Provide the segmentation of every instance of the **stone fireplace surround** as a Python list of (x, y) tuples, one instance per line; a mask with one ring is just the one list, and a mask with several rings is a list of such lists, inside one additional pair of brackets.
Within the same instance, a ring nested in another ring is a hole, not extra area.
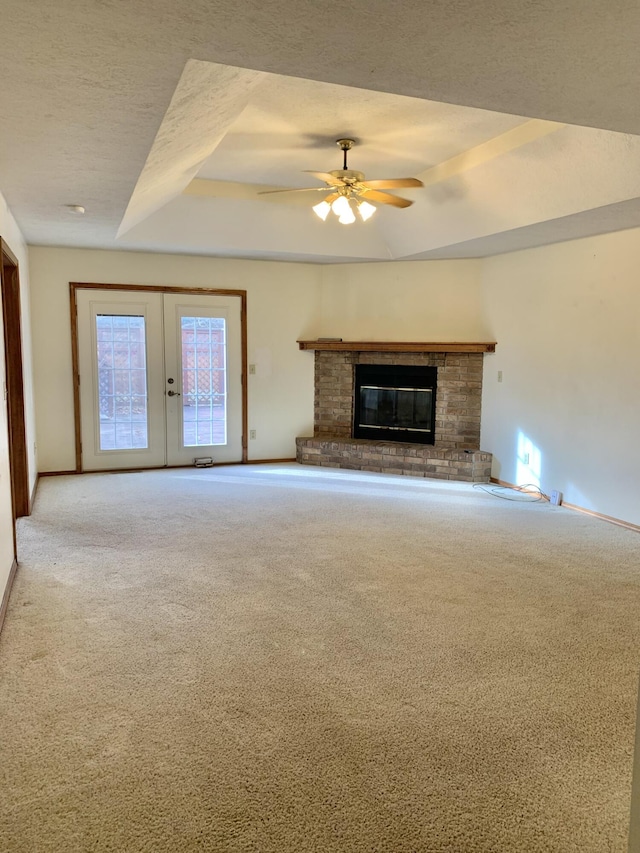
[[(479, 450), (483, 360), (483, 352), (494, 352), (495, 344), (395, 344), (391, 343), (300, 341), (300, 349), (315, 349), (315, 383), (314, 436), (296, 438), (297, 461), (303, 464), (474, 482), (486, 482), (490, 479), (492, 454)], [(433, 366), (438, 369), (436, 405), (435, 444), (430, 445), (352, 438), (354, 391), (354, 368), (356, 364), (393, 364)]]

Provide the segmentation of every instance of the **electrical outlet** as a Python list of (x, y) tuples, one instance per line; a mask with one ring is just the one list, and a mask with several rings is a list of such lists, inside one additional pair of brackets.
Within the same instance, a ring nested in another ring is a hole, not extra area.
[(529, 453), (525, 453), (523, 456), (523, 463), (526, 465), (528, 465), (530, 460), (530, 456)]
[(256, 431), (255, 429), (251, 429), (249, 434), (250, 440), (252, 440), (256, 439)]

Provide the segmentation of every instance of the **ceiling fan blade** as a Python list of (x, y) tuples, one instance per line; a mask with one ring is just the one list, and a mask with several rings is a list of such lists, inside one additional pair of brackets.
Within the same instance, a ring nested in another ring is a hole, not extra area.
[(335, 194), (330, 195), (325, 198), (325, 201), (329, 204), (330, 204), (338, 198), (340, 197), (340, 193), (333, 193)]
[(364, 200), (381, 203), (382, 204), (388, 204), (400, 208), (405, 208), (412, 205), (413, 201), (374, 190), (365, 190), (360, 194)]
[(332, 186), (323, 186), (325, 187), (301, 188), (281, 189), (273, 190), (261, 191), (256, 194), (260, 195), (267, 194), (283, 193), (306, 192), (327, 192), (335, 188)]
[(308, 170), (303, 170), (305, 173), (310, 174), (327, 183), (333, 186), (344, 186), (344, 181), (334, 176), (329, 173), (323, 172), (319, 172)]
[(419, 187), (423, 187), (423, 182), (415, 178), (399, 178), (395, 179), (389, 179), (367, 180), (362, 182), (364, 186), (373, 188), (374, 189), (385, 189)]

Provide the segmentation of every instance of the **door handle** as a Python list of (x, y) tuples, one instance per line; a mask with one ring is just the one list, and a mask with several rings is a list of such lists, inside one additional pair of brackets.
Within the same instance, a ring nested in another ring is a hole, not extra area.
[(180, 396), (180, 392), (176, 392), (172, 390), (168, 390), (170, 391), (167, 391), (167, 396), (173, 397), (174, 396)]

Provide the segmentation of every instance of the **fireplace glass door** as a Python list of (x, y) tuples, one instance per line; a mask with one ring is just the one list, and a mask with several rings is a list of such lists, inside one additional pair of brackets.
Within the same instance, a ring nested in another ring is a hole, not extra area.
[(431, 432), (432, 389), (419, 388), (388, 388), (377, 386), (363, 385), (360, 389), (361, 400), (360, 407), (360, 426), (382, 429), (407, 430), (414, 432)]
[(431, 367), (392, 365), (357, 365), (355, 379), (354, 421), (353, 432), (354, 437), (417, 443), (434, 443), (436, 377), (438, 369)]

